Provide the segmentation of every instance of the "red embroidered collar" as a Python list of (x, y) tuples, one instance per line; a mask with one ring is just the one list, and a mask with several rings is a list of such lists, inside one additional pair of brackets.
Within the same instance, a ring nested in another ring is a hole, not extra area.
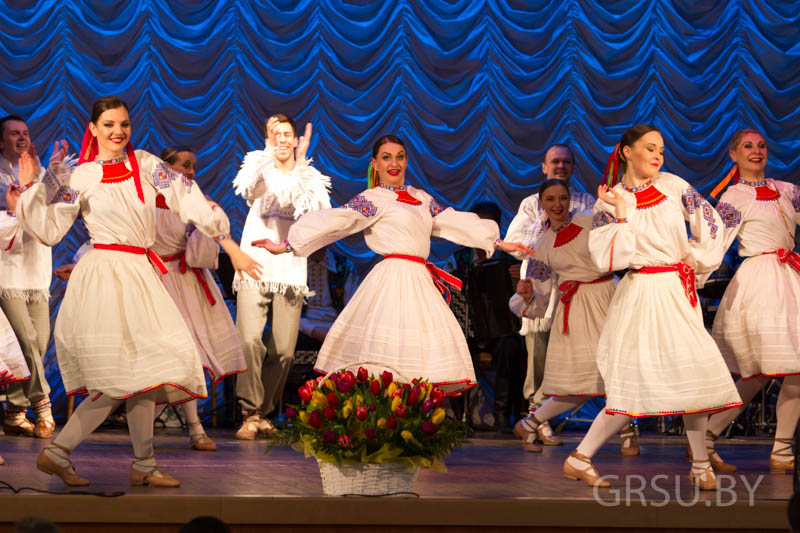
[(413, 197), (405, 188), (401, 190), (396, 190), (394, 191), (397, 196), (396, 201), (412, 205), (421, 205), (422, 203), (421, 201)]
[(566, 225), (559, 229), (553, 229), (556, 234), (554, 243), (554, 247), (560, 247), (572, 241), (580, 234), (583, 228), (575, 223), (570, 222)]
[(661, 203), (666, 197), (665, 195), (654, 186), (651, 186), (639, 191), (633, 193), (636, 199), (636, 209), (643, 209), (653, 207)]
[(757, 186), (754, 187), (756, 194), (756, 200), (765, 201), (770, 201), (777, 200), (781, 195), (776, 191), (767, 186)]
[(131, 178), (133, 171), (129, 169), (125, 166), (124, 160), (114, 160), (112, 162), (102, 165), (103, 172), (103, 176), (100, 183), (117, 183), (125, 181)]

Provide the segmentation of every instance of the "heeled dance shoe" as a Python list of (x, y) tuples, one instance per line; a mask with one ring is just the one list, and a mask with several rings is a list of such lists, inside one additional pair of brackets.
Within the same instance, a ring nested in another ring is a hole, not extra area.
[(690, 484), (698, 486), (700, 490), (709, 491), (717, 490), (717, 484), (715, 475), (710, 460), (704, 460), (702, 461), (692, 461), (692, 466), (688, 477), (689, 477)]
[(64, 447), (54, 443), (50, 443), (50, 445), (41, 451), (36, 460), (36, 468), (42, 472), (51, 475), (57, 475), (67, 486), (89, 486), (89, 480), (78, 476), (72, 463), (67, 457), (63, 457), (69, 462), (69, 466), (61, 466), (48, 456), (45, 450), (53, 448), (58, 448), (68, 455), (71, 451)]
[[(718, 472), (733, 472), (737, 470), (737, 467), (724, 461), (718, 453), (715, 448), (714, 442), (719, 438), (708, 429), (706, 432), (706, 440), (713, 442), (710, 446), (706, 442), (706, 449), (708, 454), (708, 458), (714, 470)], [(690, 447), (687, 447), (686, 458), (688, 462), (693, 462), (693, 455)]]
[(621, 442), (621, 447), (620, 451), (623, 456), (636, 456), (640, 455), (640, 450), (638, 440), (636, 436), (634, 428), (632, 425), (628, 425), (620, 434)]
[(150, 470), (144, 471), (134, 468), (137, 464), (141, 465), (145, 461), (153, 460), (153, 456), (137, 458), (133, 461), (130, 472), (130, 480), (131, 486), (146, 486), (172, 488), (180, 487), (181, 483), (155, 465), (151, 466), (144, 466)]
[(788, 438), (775, 438), (776, 442), (784, 445), (785, 446), (771, 453), (769, 461), (769, 469), (771, 474), (780, 474), (791, 473), (794, 468), (794, 457), (792, 449), (792, 439)]
[(538, 435), (537, 427), (532, 424), (531, 423), (528, 418), (523, 418), (516, 423), (513, 429), (513, 433), (523, 441), (523, 449), (528, 452), (540, 453), (544, 450), (536, 442)]
[(582, 480), (588, 485), (593, 487), (595, 486), (603, 488), (612, 486), (608, 481), (601, 479), (596, 469), (590, 459), (574, 450), (570, 454), (569, 458), (574, 458), (588, 465), (581, 470), (572, 465), (568, 459), (564, 462), (563, 469), (564, 476), (569, 479), (576, 480)]

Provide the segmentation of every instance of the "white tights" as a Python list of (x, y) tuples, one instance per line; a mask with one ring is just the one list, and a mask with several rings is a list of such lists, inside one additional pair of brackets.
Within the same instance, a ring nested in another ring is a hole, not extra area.
[[(49, 447), (45, 450), (52, 459), (62, 466), (67, 466), (69, 462), (63, 449), (71, 451), (90, 435), (108, 416), (119, 404), (123, 400), (115, 400), (106, 395), (102, 395), (95, 400), (87, 398), (80, 404), (53, 442), (57, 446)], [(149, 467), (155, 466), (155, 460), (153, 456), (153, 422), (155, 406), (155, 390), (147, 393), (140, 394), (126, 400), (127, 420), (135, 458), (151, 458), (147, 461), (137, 461), (133, 468), (139, 467), (146, 472)]]
[(743, 404), (742, 406), (725, 410), (712, 415), (709, 420), (708, 428), (715, 436), (719, 436), (744, 410), (754, 397), (768, 382), (769, 378), (762, 376), (746, 380), (740, 380), (735, 384)]
[(577, 397), (551, 397), (531, 415), (541, 424), (565, 412), (571, 411), (586, 402), (587, 398)]

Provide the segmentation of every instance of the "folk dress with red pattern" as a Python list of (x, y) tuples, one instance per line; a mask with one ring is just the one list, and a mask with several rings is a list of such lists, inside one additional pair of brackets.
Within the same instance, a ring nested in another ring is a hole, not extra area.
[[(196, 344), (204, 367), (214, 383), (220, 382), (227, 376), (243, 372), (247, 369), (242, 349), (241, 341), (227, 306), (209, 268), (217, 268), (219, 246), (216, 241), (182, 220), (180, 216), (170, 210), (162, 194), (156, 197), (156, 239), (153, 248), (162, 258), (168, 271), (161, 278), (183, 317)], [(213, 203), (214, 210), (222, 208)]]
[(381, 372), (386, 366), (397, 368), (407, 379), (424, 378), (440, 385), (447, 394), (457, 393), (476, 384), (471, 357), (461, 328), (433, 281), (431, 272), (424, 262), (430, 252), (430, 237), (440, 237), (465, 246), (483, 249), (491, 257), (499, 231), (496, 222), (480, 219), (477, 215), (443, 208), (428, 194), (416, 188), (403, 186), (396, 188), (383, 186), (364, 191), (339, 208), (325, 209), (305, 214), (290, 228), (288, 240), (297, 255), (306, 257), (318, 249), (346, 236), (363, 231), (367, 246), (381, 256), (401, 255), (416, 258), (386, 257), (372, 269), (330, 329), (318, 356), (316, 367), (319, 371), (328, 372), (348, 364), (363, 362), (378, 363), (365, 366), (372, 372)]
[(559, 287), (559, 299), (550, 333), (542, 389), (546, 396), (596, 396), (604, 394), (603, 381), (597, 366), (597, 345), (614, 291), (613, 275), (593, 264), (589, 251), (588, 242), (592, 224), (592, 215), (578, 211), (563, 227), (549, 229), (541, 239), (533, 257), (529, 260), (526, 278), (532, 279), (535, 297), (526, 308), (520, 295), (515, 295), (510, 302), (512, 309), (521, 302), (527, 318), (543, 317), (548, 308), (552, 286)]
[[(0, 386), (19, 381), (30, 379), (31, 375), (15, 333), (3, 312), (0, 309)], [(0, 215), (0, 249), (5, 250), (12, 250), (16, 251), (22, 248), (22, 230), (13, 214), (2, 211)]]
[(35, 184), (20, 196), (17, 215), (24, 230), (49, 246), (63, 238), (79, 215), (83, 218), (94, 246), (76, 265), (71, 275), (56, 322), (54, 332), (59, 368), (68, 394), (105, 394), (115, 399), (125, 399), (150, 390), (157, 390), (156, 401), (176, 403), (207, 395), (201, 359), (194, 341), (178, 309), (153, 266), (161, 263), (152, 248), (156, 238), (156, 196), (161, 193), (171, 210), (209, 236), (222, 236), (229, 232), (229, 221), (221, 209), (213, 209), (198, 186), (170, 168), (158, 158), (144, 151), (135, 151), (139, 180), (135, 179), (134, 165), (127, 155), (112, 161), (93, 161), (82, 164), (72, 174), (69, 185), (62, 188), (55, 203), (47, 204), (43, 185)]
[[(637, 416), (657, 416), (712, 412), (742, 404), (726, 365), (715, 343), (704, 326), (695, 291), (721, 263), (725, 251), (722, 223), (719, 215), (688, 182), (672, 174), (662, 172), (637, 189), (627, 190), (621, 182), (613, 188), (613, 193), (624, 196), (627, 204), (627, 222), (617, 221), (613, 207), (598, 199), (594, 209), (594, 227), (589, 238), (589, 249), (595, 265), (609, 272), (630, 268), (615, 291), (598, 344), (598, 366), (604, 381), (607, 398), (606, 412)], [(691, 232), (691, 240), (686, 228), (687, 222)]]
[(727, 189), (720, 199), (717, 208), (723, 223), (725, 246), (738, 239), (740, 256), (746, 258), (738, 268), (721, 301), (713, 324), (712, 333), (731, 371), (746, 379), (760, 375), (777, 376), (800, 374), (800, 269), (800, 256), (793, 252), (796, 225), (800, 222), (800, 187), (790, 183), (769, 179), (756, 183), (743, 180)]

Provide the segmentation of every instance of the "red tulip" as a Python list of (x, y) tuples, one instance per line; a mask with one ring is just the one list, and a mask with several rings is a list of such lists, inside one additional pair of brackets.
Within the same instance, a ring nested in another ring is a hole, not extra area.
[(359, 382), (364, 382), (368, 381), (369, 378), (368, 373), (366, 369), (360, 366), (357, 372), (357, 378)]
[(422, 407), (422, 412), (427, 413), (434, 409), (434, 402), (430, 399), (428, 399), (423, 402)]
[(322, 434), (322, 443), (325, 444), (330, 444), (336, 442), (337, 437), (334, 431), (328, 430)]
[(327, 394), (328, 405), (334, 409), (337, 408), (340, 402), (338, 396), (332, 391)]
[(397, 422), (394, 416), (390, 415), (387, 421), (387, 427), (390, 429), (396, 429), (397, 425)]
[(361, 405), (357, 407), (356, 408), (356, 418), (361, 421), (365, 420), (368, 416), (368, 410), (366, 406), (362, 405)]
[(306, 387), (307, 386), (302, 386), (298, 388), (298, 393), (303, 403), (309, 403), (311, 400), (312, 396), (312, 392), (309, 391)]
[(434, 387), (432, 391), (430, 396), (433, 401), (436, 405), (439, 405), (442, 401), (444, 397), (444, 394), (442, 390)]
[(393, 381), (393, 377), (392, 373), (388, 371), (384, 371), (381, 375), (381, 380), (383, 383), (384, 387), (388, 387), (392, 382)]
[(439, 431), (439, 427), (436, 425), (429, 421), (424, 421), (421, 426), (421, 430), (428, 435), (432, 435)]
[(342, 435), (338, 437), (338, 444), (343, 448), (347, 448), (351, 445), (351, 440), (349, 436), (345, 434)]
[(285, 416), (289, 419), (293, 419), (297, 417), (298, 413), (296, 409), (290, 406), (286, 408), (285, 412)]
[(369, 411), (372, 412), (376, 411), (377, 406), (376, 405), (375, 403), (371, 403), (369, 406)]
[(403, 384), (402, 389), (405, 391), (411, 390), (411, 385), (407, 383), (405, 384)]
[(369, 392), (374, 395), (378, 395), (380, 393), (381, 389), (381, 382), (377, 380), (372, 380), (369, 387)]
[(328, 420), (332, 421), (336, 419), (337, 418), (337, 414), (335, 410), (336, 409), (331, 408), (329, 404), (323, 411), (323, 416)]
[(408, 406), (413, 406), (417, 404), (419, 399), (418, 393), (414, 391), (412, 391), (408, 396), (406, 402)]
[(318, 429), (322, 426), (323, 422), (320, 418), (318, 410), (314, 410), (310, 415), (308, 423), (311, 426), (316, 429)]
[(371, 440), (376, 438), (377, 434), (377, 432), (375, 428), (374, 427), (370, 427), (365, 430), (365, 436), (369, 439)]
[(396, 415), (401, 418), (404, 418), (407, 413), (407, 408), (405, 405), (401, 404), (396, 407), (395, 412)]

